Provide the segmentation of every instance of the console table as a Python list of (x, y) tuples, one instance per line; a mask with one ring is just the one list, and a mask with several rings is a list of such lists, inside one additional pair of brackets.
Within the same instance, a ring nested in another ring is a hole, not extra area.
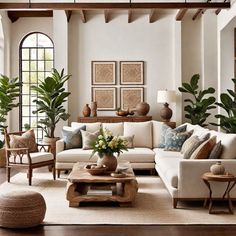
[(124, 116), (126, 117), (118, 116), (98, 116), (96, 117), (78, 117), (78, 122), (83, 123), (92, 123), (96, 122), (109, 123), (126, 122), (141, 122), (148, 121), (152, 120), (152, 116)]

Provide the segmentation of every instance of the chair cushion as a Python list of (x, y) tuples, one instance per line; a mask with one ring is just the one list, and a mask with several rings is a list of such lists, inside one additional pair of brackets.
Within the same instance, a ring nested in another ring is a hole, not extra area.
[(101, 123), (100, 122), (90, 123), (86, 123), (72, 122), (71, 125), (72, 128), (78, 128), (85, 125), (86, 127), (86, 131), (92, 132), (96, 132), (96, 131), (100, 130), (101, 126)]
[(134, 135), (134, 147), (141, 147), (152, 148), (152, 122), (148, 121), (149, 122), (125, 122), (124, 125), (124, 136), (130, 136)]
[(128, 151), (125, 151), (119, 155), (118, 160), (125, 160), (130, 162), (131, 163), (154, 163), (155, 154), (151, 149), (147, 148), (134, 148), (132, 149), (128, 149)]
[[(53, 154), (48, 152), (33, 152), (35, 153), (30, 153), (31, 159), (33, 164), (36, 163), (44, 162), (45, 161), (49, 161), (54, 159), (53, 156)], [(28, 161), (28, 158), (26, 154), (24, 154), (22, 159), (22, 163), (26, 164), (30, 163)], [(18, 156), (16, 156), (16, 163), (20, 163), (20, 157)], [(10, 156), (9, 160), (11, 161), (9, 162), (14, 162), (14, 156)]]
[(102, 127), (103, 129), (107, 129), (112, 132), (113, 136), (122, 136), (124, 132), (124, 125), (121, 121), (120, 123), (102, 123)]
[(38, 152), (38, 148), (36, 142), (34, 131), (33, 129), (27, 131), (20, 136), (21, 135), (9, 135), (10, 137), (10, 147), (13, 148), (29, 148), (29, 152)]

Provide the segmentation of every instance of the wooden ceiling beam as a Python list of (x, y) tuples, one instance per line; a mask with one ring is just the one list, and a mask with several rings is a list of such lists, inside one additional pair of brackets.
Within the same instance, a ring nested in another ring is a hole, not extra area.
[(110, 19), (109, 17), (110, 15), (108, 10), (104, 10), (105, 23), (109, 23)]
[(184, 9), (180, 9), (177, 14), (176, 17), (176, 21), (181, 21), (186, 13), (188, 9), (186, 8)]
[(213, 3), (206, 2), (176, 3), (168, 3), (164, 2), (156, 3), (152, 2), (146, 3), (131, 3), (133, 4), (127, 3), (30, 3), (32, 4), (26, 3), (21, 3), (0, 3), (0, 9), (38, 9), (61, 10), (80, 10), (78, 9), (86, 10), (109, 9), (151, 9), (185, 9), (183, 8), (192, 9), (197, 9), (195, 8), (202, 9), (223, 9), (230, 8), (230, 2), (211, 2)]
[(80, 13), (80, 17), (83, 23), (86, 23), (87, 21), (86, 15), (86, 11), (85, 10), (81, 10), (79, 11)]
[(13, 23), (19, 19), (21, 17), (53, 17), (53, 12), (52, 10), (50, 10), (45, 11), (8, 11), (8, 16), (12, 23)]
[(72, 14), (72, 11), (70, 10), (65, 10), (65, 13), (67, 18), (67, 22), (69, 22)]
[[(220, 8), (216, 10), (215, 13), (217, 16), (221, 11), (223, 9)], [(224, 0), (225, 3), (227, 0)]]
[(128, 10), (128, 23), (131, 23), (132, 21), (132, 10)]
[(149, 17), (149, 23), (154, 23), (155, 21), (156, 10), (154, 9), (153, 8), (150, 12)]
[(192, 18), (193, 21), (196, 20), (199, 15), (202, 14), (203, 9), (198, 9)]

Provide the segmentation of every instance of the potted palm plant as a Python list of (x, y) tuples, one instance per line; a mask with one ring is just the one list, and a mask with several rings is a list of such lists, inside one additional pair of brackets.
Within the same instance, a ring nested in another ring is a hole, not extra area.
[[(7, 76), (1, 75), (0, 76), (0, 131), (2, 135), (4, 131), (7, 127), (7, 123), (6, 125), (8, 113), (14, 108), (19, 106), (19, 102), (18, 104), (17, 99), (19, 97), (21, 84), (18, 80), (18, 78), (8, 78)], [(0, 139), (0, 167), (5, 167), (6, 162), (6, 158), (4, 146), (4, 139), (3, 137), (1, 141)]]
[(52, 69), (51, 76), (46, 77), (44, 81), (39, 82), (38, 86), (31, 86), (32, 90), (36, 91), (38, 95), (37, 98), (32, 102), (35, 102), (37, 106), (36, 110), (32, 113), (40, 113), (45, 115), (45, 118), (39, 120), (39, 124), (38, 127), (43, 129), (45, 135), (44, 142), (51, 144), (52, 151), (55, 155), (55, 143), (59, 138), (55, 136), (55, 131), (57, 123), (61, 120), (66, 121), (70, 115), (66, 111), (63, 105), (67, 100), (67, 98), (70, 94), (70, 92), (66, 92), (64, 87), (65, 83), (70, 77), (72, 75), (64, 75), (64, 69), (59, 73), (56, 69)]

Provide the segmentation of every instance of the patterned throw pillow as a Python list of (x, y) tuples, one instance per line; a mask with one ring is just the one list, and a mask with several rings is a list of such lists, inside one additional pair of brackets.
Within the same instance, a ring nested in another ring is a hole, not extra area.
[(81, 130), (86, 130), (86, 126), (85, 125), (73, 130), (67, 130), (63, 128), (62, 130), (62, 134), (65, 146), (65, 150), (69, 149), (78, 148), (82, 148), (82, 139)]
[(93, 133), (87, 131), (81, 130), (82, 138), (82, 149), (86, 150), (91, 149), (92, 149), (92, 143), (96, 140), (100, 133), (100, 131), (97, 131)]
[(173, 129), (168, 126), (164, 124), (162, 126), (161, 135), (160, 142), (157, 147), (160, 148), (165, 148), (165, 139), (168, 132), (174, 131), (178, 133), (183, 132), (185, 132), (187, 127), (187, 125), (182, 125)]
[[(38, 152), (38, 148), (36, 142), (34, 131), (35, 130), (31, 129), (22, 134), (21, 136), (17, 135), (10, 135), (10, 143), (9, 143), (11, 148), (29, 148), (29, 152), (31, 153), (34, 152)], [(25, 153), (23, 152), (17, 152), (18, 154), (21, 153)]]
[(130, 136), (119, 136), (122, 138), (127, 140), (127, 148), (134, 148), (134, 141), (133, 143), (134, 139), (134, 135)]
[(209, 156), (209, 159), (219, 159), (223, 150), (223, 144), (222, 146), (221, 141), (219, 141), (213, 148)]
[(180, 151), (184, 142), (185, 142), (187, 138), (188, 138), (192, 135), (193, 131), (185, 132), (177, 132), (173, 130), (170, 132), (171, 131), (167, 131), (168, 133), (166, 134), (165, 141), (165, 146), (164, 150), (167, 151)]
[(208, 159), (209, 155), (211, 152), (216, 143), (216, 136), (214, 136), (212, 137), (206, 141), (201, 144), (193, 153), (190, 158), (191, 159)]

